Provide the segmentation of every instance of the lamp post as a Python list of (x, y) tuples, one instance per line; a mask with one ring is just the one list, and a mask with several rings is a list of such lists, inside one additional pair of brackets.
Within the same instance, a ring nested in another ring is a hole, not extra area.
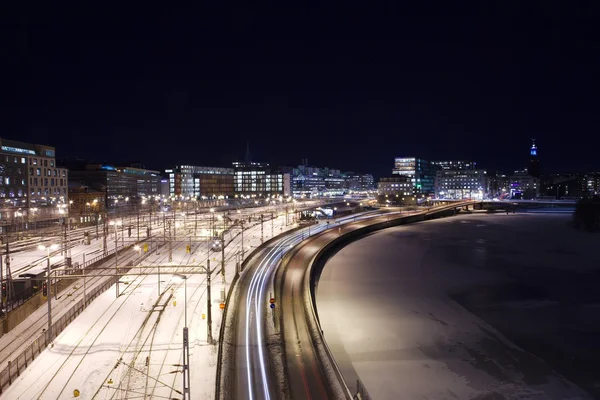
[(183, 280), (184, 284), (184, 317), (183, 340), (183, 389), (184, 399), (190, 399), (190, 390), (189, 383), (190, 385), (189, 372), (189, 342), (187, 322), (187, 276), (179, 274), (175, 274), (172, 276), (178, 280)]
[[(38, 249), (42, 250), (46, 250), (47, 254), (47, 260), (46, 285), (47, 291), (51, 291), (51, 282), (50, 275), (51, 277), (50, 254), (50, 250), (53, 250), (59, 247), (56, 243), (48, 246), (40, 245), (39, 244)], [(52, 299), (51, 293), (47, 292), (48, 296), (47, 295), (48, 313), (47, 311), (48, 317), (48, 326), (47, 330), (48, 334), (48, 343), (52, 341), (53, 337), (52, 332), (52, 327), (51, 304), (51, 297)]]
[(118, 267), (118, 232), (117, 227), (123, 223), (119, 221), (114, 220), (116, 221), (112, 221), (108, 224), (114, 226), (115, 238), (115, 278), (116, 294), (117, 299), (119, 295), (119, 288)]

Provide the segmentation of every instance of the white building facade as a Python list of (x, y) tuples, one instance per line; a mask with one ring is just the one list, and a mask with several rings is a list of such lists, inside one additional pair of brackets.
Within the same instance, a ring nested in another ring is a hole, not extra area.
[(479, 169), (445, 169), (436, 171), (435, 188), (435, 192), (436, 198), (443, 199), (471, 199), (480, 200), (487, 196), (488, 188), (488, 180), (486, 171)]

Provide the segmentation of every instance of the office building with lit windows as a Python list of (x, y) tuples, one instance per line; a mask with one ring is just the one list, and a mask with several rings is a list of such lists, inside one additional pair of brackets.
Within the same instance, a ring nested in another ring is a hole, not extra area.
[(27, 229), (26, 224), (36, 217), (46, 217), (50, 214), (56, 214), (56, 205), (68, 203), (67, 181), (68, 173), (67, 169), (56, 167), (55, 148), (50, 146), (26, 143), (7, 139), (0, 139), (0, 223), (7, 225), (13, 224), (16, 218), (21, 221), (21, 229)]
[(510, 195), (512, 199), (533, 199), (539, 197), (541, 190), (540, 179), (531, 175), (527, 170), (514, 171), (516, 172), (510, 177)]
[(417, 198), (414, 193), (414, 187), (412, 181), (406, 176), (396, 175), (391, 177), (381, 177), (377, 185), (378, 201), (383, 204), (396, 205), (413, 205), (417, 204)]
[(422, 159), (411, 157), (399, 157), (395, 159), (395, 165), (392, 174), (394, 175), (405, 176), (413, 186), (413, 191), (417, 198), (423, 198), (429, 195), (433, 195), (435, 191), (435, 183), (436, 171), (442, 167), (433, 164), (428, 161)]
[(244, 162), (233, 162), (234, 172), (234, 190), (236, 195), (255, 197), (267, 197), (276, 195), (287, 196), (291, 196), (291, 183), (290, 174), (277, 171), (272, 171), (269, 165), (270, 164), (246, 161)]
[(488, 190), (488, 180), (486, 171), (479, 169), (443, 169), (436, 171), (435, 190), (435, 197), (441, 199), (473, 199), (480, 200), (487, 196)]
[(69, 180), (70, 185), (75, 186), (85, 186), (93, 190), (103, 192), (105, 197), (104, 202), (106, 209), (111, 210), (117, 207), (128, 207), (141, 201), (142, 197), (155, 196), (160, 194), (160, 172), (136, 167), (117, 167), (107, 164), (98, 164), (90, 163), (80, 170), (71, 170)]
[(179, 165), (164, 171), (168, 175), (169, 191), (169, 196), (180, 197), (189, 197), (197, 199), (205, 199), (228, 198), (233, 197), (234, 193), (234, 168), (213, 167), (186, 165)]

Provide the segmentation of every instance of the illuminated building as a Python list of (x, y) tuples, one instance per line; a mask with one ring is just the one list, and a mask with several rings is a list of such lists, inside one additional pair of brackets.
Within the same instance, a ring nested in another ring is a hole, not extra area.
[(221, 197), (232, 197), (234, 194), (234, 170), (231, 168), (213, 167), (186, 165), (180, 165), (165, 171), (169, 178), (169, 195), (174, 196), (180, 196), (197, 198), (207, 198), (211, 199)]
[(529, 174), (530, 173), (524, 170), (522, 171), (516, 171), (510, 178), (510, 196), (514, 199), (533, 199), (539, 197), (541, 189), (540, 184), (540, 179)]
[(488, 188), (488, 180), (486, 171), (479, 169), (445, 169), (436, 171), (435, 196), (441, 199), (475, 199), (480, 200), (487, 196)]
[(234, 190), (236, 195), (256, 197), (266, 197), (276, 195), (291, 196), (291, 183), (290, 174), (271, 170), (270, 164), (246, 161), (244, 162), (233, 162), (234, 170)]
[(57, 212), (56, 205), (68, 203), (67, 185), (68, 173), (67, 169), (56, 167), (55, 148), (51, 146), (33, 144), (5, 139), (0, 139), (0, 223), (6, 225), (18, 223), (21, 230), (27, 229), (27, 222), (34, 219), (54, 217)]
[(141, 168), (127, 167), (117, 167), (106, 164), (86, 164), (83, 170), (70, 170), (69, 184), (74, 187), (81, 186), (85, 186), (93, 190), (104, 192), (105, 197), (104, 202), (107, 209), (126, 207), (136, 204), (142, 197), (159, 195), (160, 185), (160, 172)]
[(424, 197), (435, 192), (435, 184), (436, 170), (440, 169), (440, 167), (422, 159), (414, 158), (395, 158), (395, 166), (392, 172), (393, 175), (405, 176), (413, 185), (413, 190), (416, 196), (420, 198)]
[(540, 169), (540, 165), (538, 155), (538, 150), (534, 139), (532, 139), (532, 145), (530, 149), (530, 157), (528, 166), (527, 170), (530, 175), (536, 178), (540, 178), (541, 173)]
[(408, 176), (397, 175), (390, 177), (384, 177), (379, 180), (377, 188), (378, 199), (380, 203), (384, 203), (396, 205), (414, 205), (417, 203), (417, 199), (413, 191), (414, 189), (413, 184)]

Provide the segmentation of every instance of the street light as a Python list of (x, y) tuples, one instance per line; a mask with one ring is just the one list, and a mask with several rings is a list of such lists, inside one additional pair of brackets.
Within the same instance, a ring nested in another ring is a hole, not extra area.
[(48, 297), (47, 295), (48, 313), (48, 329), (47, 327), (48, 335), (48, 344), (52, 341), (53, 337), (52, 332), (52, 328), (51, 305), (51, 293), (49, 292), (51, 289), (50, 274), (51, 276), (50, 255), (50, 250), (54, 250), (59, 247), (56, 243), (48, 246), (38, 245), (38, 249), (47, 251), (47, 272), (46, 283), (47, 291)]
[(184, 317), (183, 340), (183, 391), (185, 399), (190, 399), (189, 374), (189, 343), (187, 321), (187, 276), (179, 274), (173, 274), (173, 277), (176, 282), (183, 280), (184, 284)]

